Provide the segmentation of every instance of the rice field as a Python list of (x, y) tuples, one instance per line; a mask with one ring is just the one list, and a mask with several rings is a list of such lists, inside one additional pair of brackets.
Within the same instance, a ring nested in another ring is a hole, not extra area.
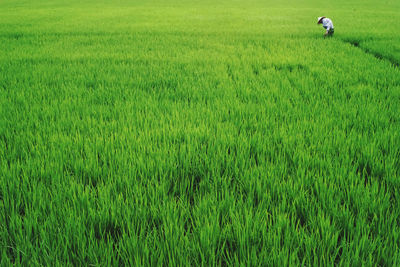
[[(135, 0), (98, 1), (0, 0), (0, 265), (47, 266), (285, 266), (290, 265), (399, 266), (400, 262), (400, 41), (397, 22), (400, 18), (400, 2), (396, 0), (379, 1), (339, 0), (332, 3), (310, 0), (139, 1)], [(332, 38), (323, 38), (324, 29), (316, 23), (319, 16), (331, 17), (336, 31)]]

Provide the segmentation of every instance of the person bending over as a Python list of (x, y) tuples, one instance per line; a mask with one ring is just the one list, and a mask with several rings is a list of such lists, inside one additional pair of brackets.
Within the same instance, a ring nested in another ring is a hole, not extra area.
[(334, 27), (332, 22), (331, 19), (327, 18), (323, 16), (324, 17), (318, 17), (318, 23), (316, 24), (322, 24), (326, 31), (324, 35), (325, 37), (328, 36), (332, 36), (334, 33)]

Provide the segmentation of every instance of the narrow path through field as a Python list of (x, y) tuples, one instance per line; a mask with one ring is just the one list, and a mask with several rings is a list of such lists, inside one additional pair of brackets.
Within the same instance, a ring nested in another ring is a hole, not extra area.
[(364, 53), (373, 55), (376, 58), (380, 60), (382, 60), (389, 61), (395, 68), (399, 68), (400, 66), (400, 62), (393, 58), (385, 56), (375, 51), (372, 51), (364, 47), (360, 46), (360, 43), (362, 42), (355, 40), (343, 40), (343, 42), (348, 43), (357, 48), (361, 49)]

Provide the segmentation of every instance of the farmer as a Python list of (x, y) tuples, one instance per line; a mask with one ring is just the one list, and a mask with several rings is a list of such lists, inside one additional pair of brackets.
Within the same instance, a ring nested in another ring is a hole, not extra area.
[(334, 27), (332, 22), (331, 19), (327, 18), (323, 16), (324, 17), (318, 17), (318, 23), (316, 24), (322, 24), (326, 31), (324, 35), (325, 37), (328, 36), (332, 36), (334, 33)]

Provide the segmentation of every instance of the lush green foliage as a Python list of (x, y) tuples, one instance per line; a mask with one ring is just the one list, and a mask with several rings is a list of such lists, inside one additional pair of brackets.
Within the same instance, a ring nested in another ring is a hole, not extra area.
[[(236, 264), (263, 265), (306, 264), (399, 265), (400, 217), (400, 71), (396, 66), (400, 59), (400, 39), (395, 21), (400, 19), (400, 1), (336, 1), (329, 3), (311, 0), (295, 1), (149, 1), (27, 1), (1, 0), (0, 8), (0, 266), (16, 263), (39, 265), (177, 264), (208, 265)], [(328, 39), (322, 37), (324, 30), (316, 24), (316, 16), (331, 16), (335, 25), (335, 37)]]

